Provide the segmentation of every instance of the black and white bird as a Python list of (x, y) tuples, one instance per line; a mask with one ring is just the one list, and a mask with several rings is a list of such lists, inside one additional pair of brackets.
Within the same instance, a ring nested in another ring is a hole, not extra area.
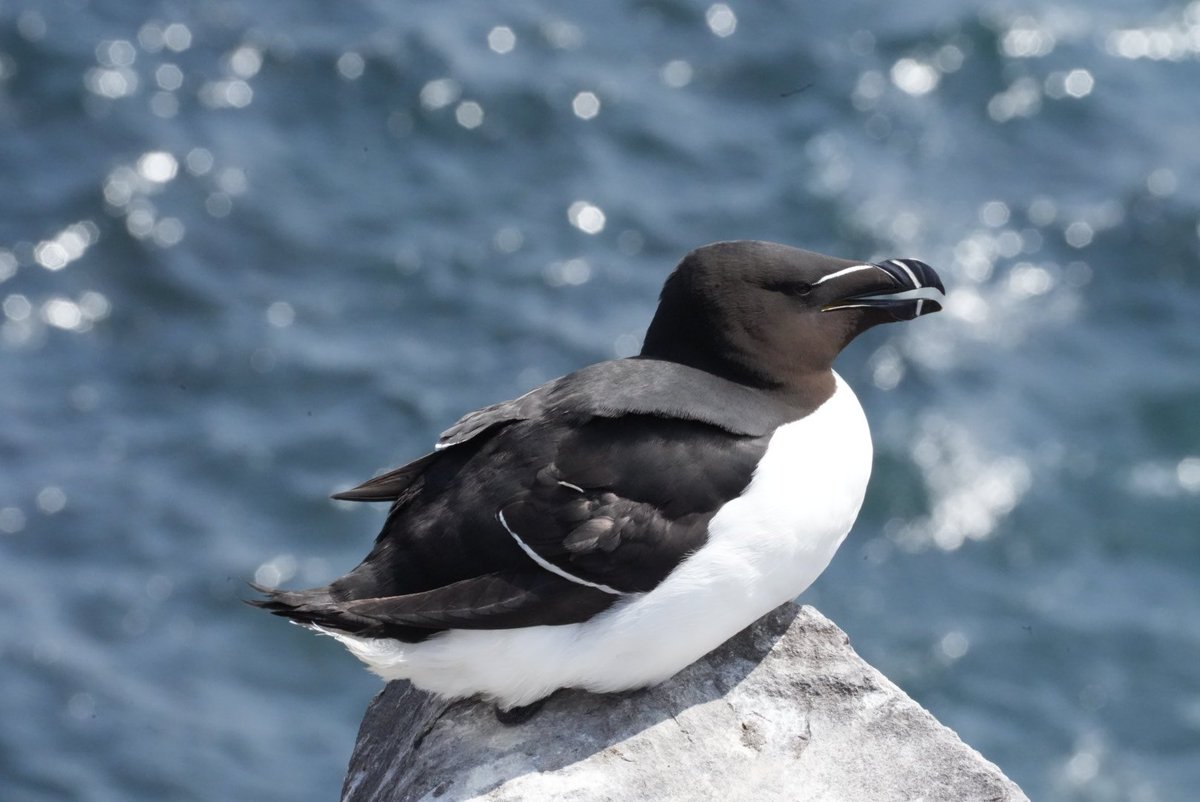
[(872, 443), (864, 414), (853, 392), (831, 366), (853, 337), (879, 323), (911, 319), (939, 309), (945, 288), (931, 267), (910, 258), (864, 264), (767, 242), (741, 241), (711, 244), (689, 253), (667, 279), (639, 356), (596, 364), (540, 386), (519, 398), (469, 413), (443, 433), (434, 451), (334, 498), (392, 503), (371, 553), (354, 570), (324, 587), (300, 591), (268, 590), (255, 604), (336, 638), (383, 679), (407, 678), (416, 686), (453, 699), (481, 693), (505, 710), (530, 704), (565, 686), (606, 693), (653, 684), (670, 677), (769, 611), (803, 592), (827, 566), (859, 513), (872, 465)]

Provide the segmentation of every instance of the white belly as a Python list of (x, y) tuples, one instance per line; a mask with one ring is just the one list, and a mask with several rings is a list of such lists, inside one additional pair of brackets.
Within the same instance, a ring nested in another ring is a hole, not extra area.
[(682, 563), (653, 591), (623, 599), (607, 611), (582, 624), (503, 630), (451, 630), (417, 645), (331, 633), (384, 679), (408, 678), (418, 687), (454, 698), (481, 693), (507, 707), (529, 704), (563, 686), (599, 691), (617, 691), (661, 682), (713, 649), (759, 617), (803, 592), (824, 571), (858, 515), (871, 469), (872, 447), (866, 419), (852, 390), (838, 376), (835, 395), (810, 415), (776, 430), (746, 492), (723, 507), (710, 522), (708, 543)]

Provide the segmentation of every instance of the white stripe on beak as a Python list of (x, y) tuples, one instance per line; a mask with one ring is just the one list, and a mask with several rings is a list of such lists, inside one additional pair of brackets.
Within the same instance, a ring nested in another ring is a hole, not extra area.
[(890, 263), (899, 267), (906, 273), (912, 282), (913, 288), (919, 288), (921, 285), (913, 272), (905, 263), (898, 259), (890, 259)]

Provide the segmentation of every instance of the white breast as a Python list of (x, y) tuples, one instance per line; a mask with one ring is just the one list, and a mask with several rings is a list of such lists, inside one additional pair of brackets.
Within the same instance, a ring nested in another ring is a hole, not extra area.
[(709, 525), (710, 546), (743, 563), (754, 575), (753, 593), (769, 605), (762, 613), (802, 593), (826, 568), (860, 511), (872, 465), (872, 445), (866, 418), (852, 389), (835, 373), (837, 388), (833, 396), (813, 414), (777, 429), (747, 491), (721, 509)]
[(527, 704), (563, 687), (580, 687), (596, 691), (616, 691), (660, 682), (690, 664), (775, 607), (801, 594), (827, 566), (858, 515), (871, 469), (872, 447), (866, 419), (852, 390), (837, 374), (835, 394), (811, 415), (777, 429), (745, 493), (724, 506), (710, 522), (708, 543), (682, 563), (655, 590), (626, 599), (589, 621), (575, 625), (487, 631), (452, 630), (417, 645), (331, 633), (384, 679), (407, 678), (419, 687), (453, 697), (482, 693), (506, 707)]

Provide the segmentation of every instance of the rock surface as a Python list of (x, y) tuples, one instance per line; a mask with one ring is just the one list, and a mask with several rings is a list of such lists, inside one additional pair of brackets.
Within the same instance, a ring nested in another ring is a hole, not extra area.
[(473, 699), (447, 704), (402, 682), (392, 682), (372, 701), (362, 724), (343, 790), (343, 802), (396, 802), (414, 800), (710, 800), (807, 800), (961, 802), (1027, 800), (1015, 784), (854, 652), (845, 633), (813, 608), (788, 605), (776, 610), (664, 684), (647, 690), (605, 695), (562, 690), (550, 698), (543, 709), (522, 725), (506, 726), (495, 720), (493, 706)]

